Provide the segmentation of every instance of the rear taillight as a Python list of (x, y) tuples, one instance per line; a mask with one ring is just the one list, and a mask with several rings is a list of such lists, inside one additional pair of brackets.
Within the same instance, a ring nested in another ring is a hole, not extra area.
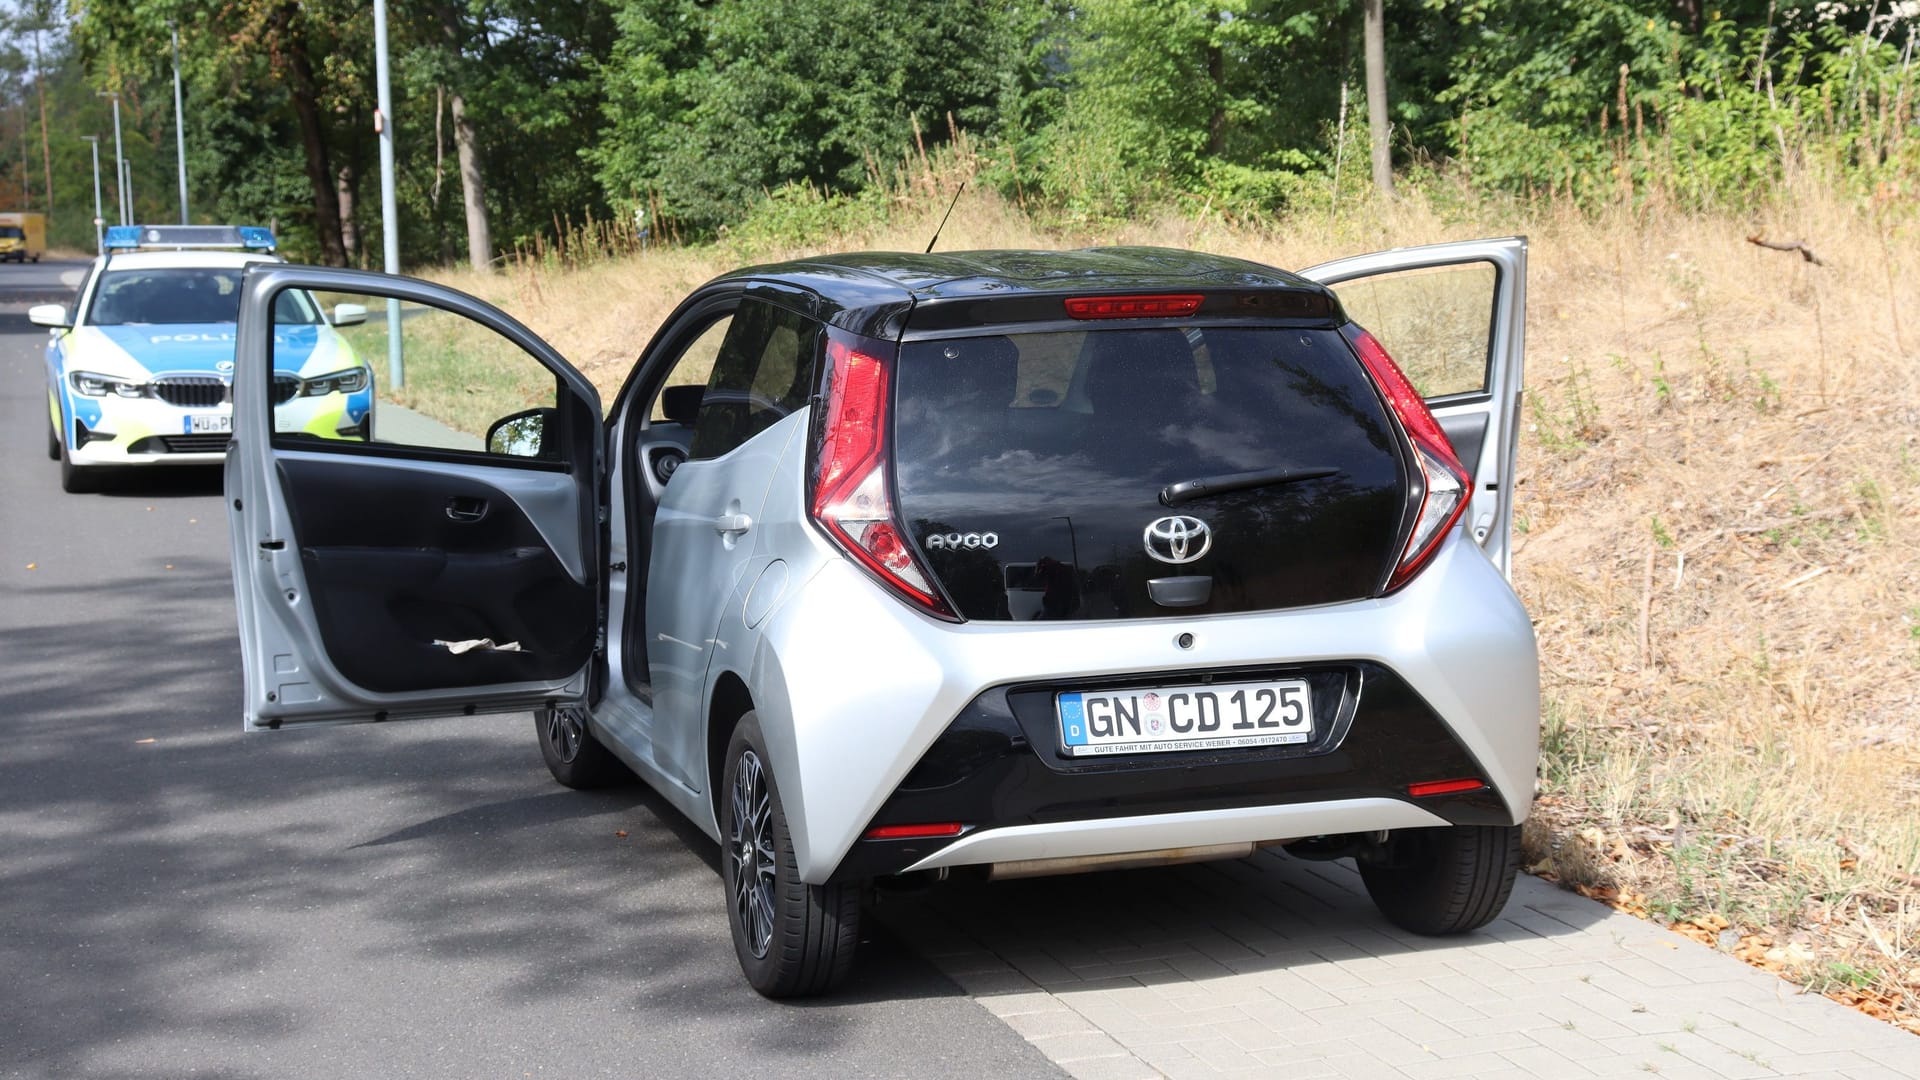
[(809, 512), (828, 537), (893, 590), (922, 610), (944, 619), (958, 621), (909, 545), (892, 507), (887, 474), (889, 388), (895, 346), (829, 328), (826, 351), (828, 368), (826, 400), (819, 432)]
[(1419, 473), (1419, 503), (1412, 532), (1384, 589), (1390, 593), (1405, 584), (1430, 561), (1441, 542), (1465, 510), (1472, 491), (1472, 481), (1440, 425), (1402, 371), (1371, 333), (1349, 326), (1348, 337), (1370, 377), (1382, 393), (1412, 443), (1414, 461)]

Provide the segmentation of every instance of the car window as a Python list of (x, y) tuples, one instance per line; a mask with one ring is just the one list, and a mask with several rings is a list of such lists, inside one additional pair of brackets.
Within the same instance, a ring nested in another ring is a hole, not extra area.
[[(543, 439), (559, 399), (557, 376), (508, 337), (463, 315), (429, 305), (355, 293), (309, 294), (286, 290), (273, 303), (274, 439), (277, 446), (341, 448), (356, 443), (556, 461), (564, 460), (560, 438)], [(390, 365), (397, 351), (404, 381), (396, 387)], [(319, 308), (337, 313), (334, 323), (315, 317)]]
[(1491, 262), (1475, 262), (1371, 275), (1333, 286), (1349, 317), (1375, 336), (1425, 398), (1485, 393), (1489, 384), (1491, 332), (1498, 271)]
[(701, 406), (689, 456), (696, 460), (722, 456), (805, 405), (811, 392), (820, 327), (805, 315), (760, 300), (748, 299), (734, 316), (719, 349)]
[(24, 237), (24, 232), (20, 227), (14, 226), (0, 226), (0, 238), (20, 239)]
[[(1334, 328), (1227, 325), (1020, 332), (906, 342), (895, 365), (892, 455), (897, 507), (932, 573), (962, 616), (970, 620), (1099, 619), (1165, 616), (1169, 608), (1154, 598), (1154, 580), (1176, 575), (1181, 552), (1158, 552), (1147, 529), (1154, 523), (1204, 529), (1209, 612), (1253, 611), (1350, 600), (1372, 593), (1390, 560), (1406, 499), (1391, 418), (1351, 349)], [(1277, 471), (1283, 478), (1189, 497), (1176, 491)]]
[(674, 362), (670, 373), (655, 396), (649, 418), (655, 422), (666, 420), (664, 401), (666, 388), (685, 386), (705, 386), (710, 380), (722, 345), (733, 321), (733, 315), (722, 315), (703, 330)]
[(101, 276), (86, 322), (101, 326), (138, 324), (173, 325), (235, 323), (238, 311), (238, 290), (243, 271), (237, 268), (170, 268), (158, 269), (110, 270)]

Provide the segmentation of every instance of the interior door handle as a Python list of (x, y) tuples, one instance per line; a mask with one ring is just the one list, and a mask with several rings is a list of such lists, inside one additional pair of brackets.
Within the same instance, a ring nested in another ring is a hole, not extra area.
[(472, 496), (453, 496), (448, 499), (445, 509), (446, 515), (449, 519), (458, 522), (477, 522), (486, 516), (488, 509), (487, 500)]
[(753, 521), (751, 516), (741, 513), (719, 515), (713, 522), (716, 532), (723, 536), (743, 534), (752, 527)]

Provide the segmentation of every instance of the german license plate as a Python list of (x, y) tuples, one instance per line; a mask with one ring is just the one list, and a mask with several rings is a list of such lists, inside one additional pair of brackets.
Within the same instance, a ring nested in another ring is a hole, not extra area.
[(1173, 686), (1134, 690), (1073, 692), (1056, 695), (1062, 749), (1071, 757), (1297, 744), (1308, 742), (1314, 731), (1309, 685), (1301, 679), (1239, 683)]
[(183, 434), (225, 434), (232, 432), (232, 418), (230, 414), (190, 414), (183, 419)]

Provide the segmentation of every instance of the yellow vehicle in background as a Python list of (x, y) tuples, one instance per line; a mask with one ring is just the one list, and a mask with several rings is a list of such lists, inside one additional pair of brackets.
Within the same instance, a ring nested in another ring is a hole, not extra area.
[(0, 261), (26, 262), (30, 260), (37, 263), (46, 248), (45, 231), (45, 215), (37, 212), (0, 212)]

